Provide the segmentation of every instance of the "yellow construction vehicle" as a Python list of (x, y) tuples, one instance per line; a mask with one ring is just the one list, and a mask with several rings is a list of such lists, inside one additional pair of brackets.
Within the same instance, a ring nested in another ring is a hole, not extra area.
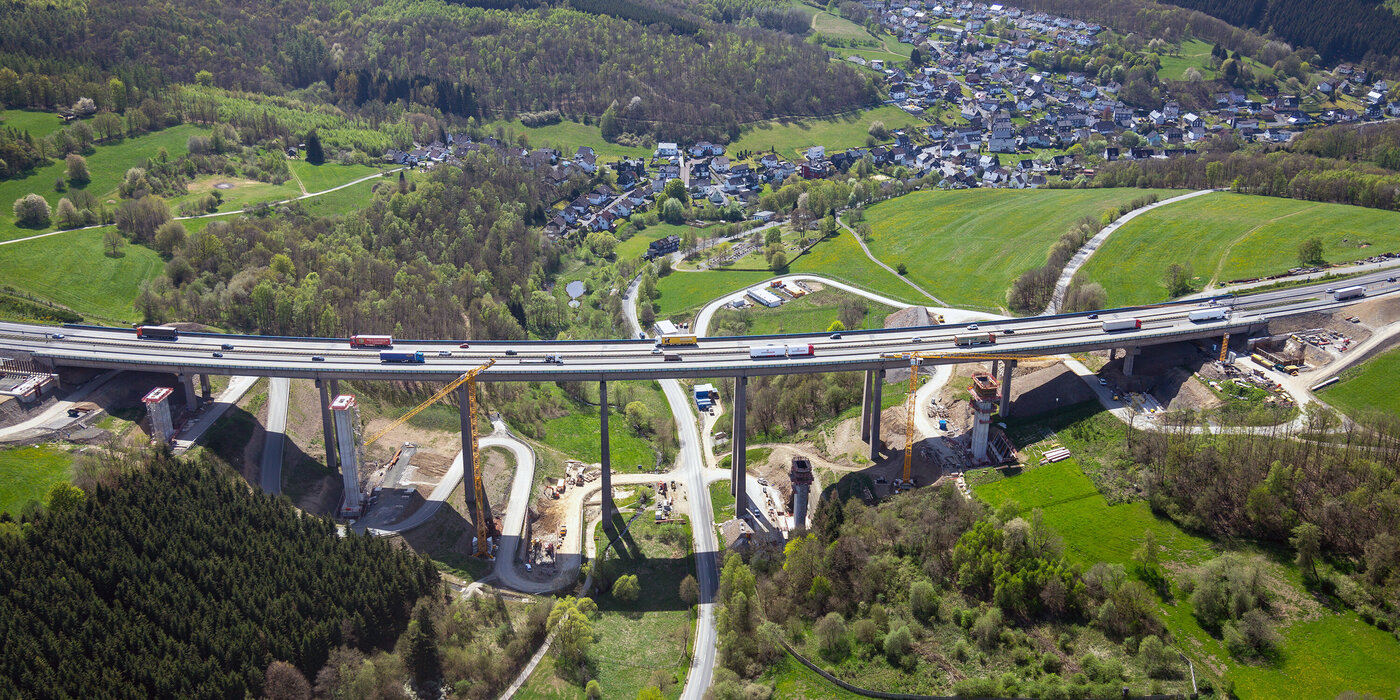
[(480, 558), (491, 558), (487, 540), (491, 532), (490, 516), (484, 507), (486, 502), (478, 454), (479, 452), (476, 415), (475, 378), (480, 372), (490, 367), (496, 362), (490, 358), (486, 363), (467, 372), (451, 382), (428, 399), (395, 420), (364, 442), (365, 447), (372, 444), (396, 428), (463, 385), (467, 385), (466, 393), (468, 402), (470, 451), (464, 458), (470, 457), (474, 481), (473, 485), (476, 505), (475, 519), (477, 532), (477, 547), (476, 556)]
[(1004, 354), (911, 352), (885, 354), (881, 357), (907, 359), (910, 363), (910, 373), (908, 391), (906, 399), (906, 439), (901, 487), (905, 489), (910, 488), (912, 465), (912, 450), (914, 442), (914, 419), (916, 407), (916, 394), (918, 383), (918, 369), (924, 359), (957, 359), (972, 362), (990, 361), (1031, 360), (1054, 359), (1044, 356)]

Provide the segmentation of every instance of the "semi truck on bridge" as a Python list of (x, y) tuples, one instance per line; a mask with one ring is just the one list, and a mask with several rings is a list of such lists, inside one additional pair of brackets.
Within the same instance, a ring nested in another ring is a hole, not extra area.
[(811, 356), (815, 355), (815, 347), (809, 343), (804, 345), (767, 345), (749, 348), (750, 359)]
[(1223, 320), (1229, 318), (1229, 308), (1220, 306), (1215, 306), (1207, 308), (1201, 308), (1193, 310), (1188, 313), (1188, 320), (1195, 322), (1201, 322), (1217, 320)]
[(393, 337), (388, 335), (355, 335), (350, 338), (350, 345), (355, 348), (370, 347), (392, 347), (393, 343)]
[(380, 352), (380, 363), (424, 364), (424, 354), (420, 351), (410, 352), (399, 352), (384, 351)]
[(1142, 324), (1140, 319), (1120, 319), (1116, 320), (1107, 320), (1102, 323), (1102, 331), (1107, 332), (1141, 329)]
[(137, 328), (137, 338), (142, 339), (173, 340), (178, 339), (178, 329), (173, 327), (161, 326), (141, 326)]

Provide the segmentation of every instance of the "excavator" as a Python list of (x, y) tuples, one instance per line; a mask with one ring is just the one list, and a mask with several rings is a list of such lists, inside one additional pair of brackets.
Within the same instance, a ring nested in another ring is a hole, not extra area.
[(477, 535), (477, 549), (475, 554), (478, 558), (491, 559), (487, 541), (491, 531), (490, 515), (485, 508), (486, 501), (480, 465), (478, 459), (477, 406), (475, 388), (475, 377), (496, 362), (491, 358), (486, 363), (459, 376), (428, 399), (396, 419), (364, 442), (364, 447), (372, 444), (466, 383), (469, 415), (470, 450), (467, 454), (471, 460), (476, 508), (475, 516)]
[(885, 353), (884, 358), (908, 359), (910, 366), (908, 393), (906, 400), (906, 441), (905, 445), (902, 478), (900, 485), (901, 490), (911, 488), (912, 456), (914, 441), (914, 421), (917, 401), (916, 396), (919, 369), (924, 359), (956, 359), (965, 361), (1028, 360), (1051, 359), (1043, 356), (1008, 354), (962, 354), (921, 352)]

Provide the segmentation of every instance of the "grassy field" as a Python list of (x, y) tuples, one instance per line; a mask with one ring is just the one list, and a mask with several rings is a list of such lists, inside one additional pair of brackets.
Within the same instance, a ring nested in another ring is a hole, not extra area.
[[(189, 184), (189, 194), (167, 199), (174, 213), (180, 213), (179, 205), (191, 199), (200, 197), (209, 192), (218, 192), (222, 198), (218, 212), (229, 212), (241, 210), (258, 203), (283, 201), (302, 194), (294, 179), (281, 184), (275, 184), (221, 175), (205, 175), (197, 178)], [(217, 185), (231, 185), (231, 187), (217, 187)]]
[(308, 192), (312, 193), (326, 190), (380, 172), (379, 168), (362, 165), (325, 164), (317, 166), (298, 159), (288, 161), (289, 168), (302, 183)]
[[(114, 198), (116, 188), (129, 168), (141, 166), (147, 158), (155, 156), (160, 148), (165, 148), (171, 158), (176, 158), (187, 152), (187, 139), (193, 135), (207, 133), (208, 129), (187, 125), (181, 125), (150, 134), (124, 140), (111, 145), (98, 145), (94, 154), (86, 156), (92, 181), (83, 188), (105, 201)], [(66, 166), (62, 159), (58, 159), (25, 178), (0, 181), (0, 241), (34, 234), (33, 229), (21, 229), (15, 225), (11, 205), (17, 199), (31, 193), (43, 195), (54, 208), (65, 193), (55, 192), (54, 185), (56, 179), (65, 176)]]
[(888, 265), (907, 264), (910, 279), (952, 306), (996, 310), (1004, 306), (1008, 287), (1024, 271), (1044, 263), (1053, 244), (1082, 216), (1100, 216), (1103, 211), (1154, 192), (1165, 197), (1174, 194), (1169, 191), (1126, 189), (1050, 190), (1006, 190), (980, 189), (959, 191), (921, 191), (870, 206), (865, 216), (872, 228), (872, 241), (868, 243), (873, 253)]
[(0, 247), (0, 277), (5, 284), (66, 306), (91, 320), (120, 323), (140, 320), (140, 314), (132, 307), (142, 282), (162, 274), (163, 264), (156, 252), (142, 246), (127, 244), (122, 247), (122, 257), (108, 258), (103, 248), (103, 228), (59, 234), (32, 241)]
[(1161, 68), (1158, 73), (1159, 78), (1163, 80), (1184, 80), (1184, 74), (1187, 68), (1197, 67), (1206, 81), (1214, 79), (1216, 71), (1212, 70), (1209, 66), (1213, 44), (1195, 39), (1190, 39), (1182, 42), (1178, 53), (1174, 55), (1165, 55), (1161, 57)]
[(0, 127), (17, 129), (21, 131), (27, 131), (33, 138), (38, 139), (56, 131), (63, 126), (62, 120), (57, 113), (22, 110), (0, 110)]
[(1171, 523), (1153, 516), (1147, 503), (1142, 501), (1110, 506), (1081, 469), (1077, 460), (1071, 459), (1033, 468), (1020, 475), (976, 486), (976, 495), (995, 507), (1012, 500), (1025, 510), (1038, 507), (1044, 509), (1046, 519), (1064, 538), (1068, 557), (1086, 567), (1100, 561), (1127, 562), (1149, 528), (1155, 533), (1166, 560), (1190, 564), (1199, 564), (1210, 556), (1208, 541), (1185, 533)]
[(704, 230), (682, 225), (659, 223), (648, 227), (640, 231), (633, 230), (633, 235), (618, 244), (615, 249), (615, 255), (618, 260), (638, 258), (645, 254), (650, 242), (672, 235), (680, 236), (687, 231), (695, 231), (698, 238), (705, 236)]
[(926, 123), (921, 119), (893, 106), (886, 106), (828, 119), (786, 120), (773, 120), (745, 127), (739, 140), (727, 148), (731, 154), (744, 150), (762, 152), (773, 150), (790, 159), (811, 145), (823, 145), (828, 152), (865, 145), (870, 123), (879, 119), (891, 130)]
[(72, 455), (65, 451), (44, 447), (22, 447), (11, 449), (0, 450), (0, 511), (18, 515), (25, 504), (32, 500), (42, 501), (55, 483), (67, 481), (71, 478)]
[(1320, 399), (1353, 416), (1358, 416), (1370, 413), (1384, 413), (1392, 416), (1400, 415), (1400, 350), (1392, 350), (1370, 359), (1358, 366), (1347, 369), (1342, 373), (1340, 381), (1320, 391)]
[[(1178, 590), (1172, 601), (1161, 603), (1160, 610), (1177, 642), (1195, 660), (1197, 672), (1223, 673), (1234, 682), (1238, 698), (1331, 698), (1348, 689), (1386, 697), (1400, 687), (1400, 645), (1393, 636), (1364, 623), (1352, 613), (1334, 613), (1320, 607), (1317, 614), (1297, 619), (1279, 629), (1284, 640), (1278, 665), (1256, 666), (1236, 663), (1219, 640), (1206, 633), (1195, 620), (1185, 592)], [(1127, 564), (1148, 528), (1157, 536), (1163, 562), (1170, 571), (1184, 571), (1215, 556), (1213, 544), (1153, 515), (1145, 501), (1110, 506), (1089, 480), (1076, 459), (1034, 468), (1015, 476), (978, 484), (980, 473), (969, 474), (976, 496), (995, 506), (1011, 499), (1024, 511), (1042, 507), (1046, 522), (1063, 537), (1068, 557), (1086, 567), (1097, 561)], [(1285, 595), (1307, 598), (1295, 566), (1270, 563), (1271, 586), (1291, 588)]]
[[(861, 299), (853, 294), (840, 289), (829, 288), (820, 290), (775, 308), (758, 306), (744, 310), (722, 310), (716, 313), (711, 323), (712, 331), (727, 317), (745, 315), (752, 320), (749, 330), (750, 335), (763, 335), (783, 333), (821, 332), (826, 330), (837, 317), (840, 305), (845, 300)], [(868, 309), (859, 328), (881, 328), (885, 317), (897, 309), (862, 299)]]
[(606, 142), (602, 137), (600, 127), (595, 123), (587, 125), (581, 123), (565, 120), (558, 123), (540, 127), (526, 127), (518, 120), (497, 122), (487, 125), (488, 131), (498, 126), (505, 126), (514, 130), (516, 134), (527, 133), (531, 149), (548, 146), (558, 149), (564, 158), (572, 157), (580, 146), (591, 146), (599, 157), (608, 160), (636, 157), (649, 158), (655, 150), (651, 147), (628, 147)]
[(845, 690), (826, 680), (809, 669), (790, 655), (784, 654), (775, 664), (766, 670), (763, 680), (773, 683), (775, 698), (785, 699), (798, 698), (825, 698), (835, 700), (859, 700), (864, 697)]
[[(809, 252), (791, 263), (787, 272), (820, 275), (857, 286), (906, 303), (931, 303), (891, 273), (868, 259), (853, 236), (843, 231), (836, 236), (813, 246)], [(708, 270), (701, 272), (676, 272), (658, 281), (658, 288), (660, 292), (658, 318), (675, 318), (695, 311), (707, 302), (726, 293), (759, 283), (776, 275), (770, 271)]]
[(1189, 264), (1198, 284), (1222, 283), (1283, 272), (1298, 265), (1297, 250), (1301, 242), (1316, 235), (1324, 242), (1324, 257), (1330, 262), (1345, 262), (1400, 249), (1400, 213), (1362, 207), (1216, 192), (1157, 209), (1134, 219), (1114, 234), (1080, 271), (1080, 279), (1103, 284), (1111, 304), (1122, 305), (1163, 301), (1167, 298), (1162, 279), (1167, 268), (1174, 263)]
[(711, 501), (712, 509), (715, 515), (714, 520), (717, 525), (735, 517), (735, 499), (731, 492), (730, 480), (724, 479), (712, 482), (708, 485)]

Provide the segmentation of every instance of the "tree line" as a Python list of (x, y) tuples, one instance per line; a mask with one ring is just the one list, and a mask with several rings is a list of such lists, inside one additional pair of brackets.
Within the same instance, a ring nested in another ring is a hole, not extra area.
[[(214, 222), (172, 248), (165, 275), (143, 286), (136, 303), (148, 321), (190, 320), (257, 333), (321, 336), (376, 332), (412, 337), (524, 339), (531, 318), (526, 314), (532, 291), (542, 289), (558, 262), (559, 251), (547, 246), (534, 226), (542, 222), (541, 202), (553, 200), (537, 175), (489, 151), (468, 155), (461, 168), (441, 167), (411, 185), (386, 179), (379, 187), (389, 193), (377, 197), (353, 218), (312, 218), (299, 215)], [(153, 235), (160, 222), (141, 228)]]
[(1385, 4), (1360, 0), (1229, 0), (1169, 0), (1174, 4), (1209, 14), (1233, 25), (1275, 34), (1296, 45), (1313, 47), (1328, 64), (1343, 61), (1363, 61), (1393, 69), (1396, 64), (1395, 56), (1400, 47), (1400, 18)]
[(8, 641), (0, 660), (0, 694), (19, 697), (151, 697), (240, 698), (263, 693), (267, 667), (280, 660), (313, 677), (327, 662), (333, 648), (342, 645), (363, 653), (394, 645), (416, 600), (436, 589), (439, 575), (431, 564), (372, 536), (339, 535), (330, 520), (303, 515), (282, 501), (255, 492), (205, 458), (178, 459), (157, 452), (142, 458), (127, 458), (93, 486), (90, 494), (64, 483), (49, 496), (48, 507), (16, 521), (0, 515), (0, 634)]
[(785, 115), (806, 116), (836, 113), (873, 102), (875, 84), (848, 66), (829, 62), (823, 51), (788, 34), (745, 24), (795, 28), (791, 8), (757, 1), (696, 3), (696, 11), (740, 22), (717, 25), (695, 13), (629, 0), (590, 0), (579, 8), (539, 7), (518, 12), (437, 2), (354, 0), (339, 15), (306, 0), (266, 5), (178, 0), (126, 3), (98, 0), (76, 14), (30, 4), (18, 5), (0, 38), (20, 55), (0, 59), (0, 66), (14, 68), (29, 104), (64, 105), (109, 75), (120, 75), (145, 95), (171, 83), (197, 83), (266, 94), (321, 86), (348, 94), (354, 102), (418, 104), (448, 115), (500, 117), (555, 108), (569, 114), (600, 115), (614, 100), (629, 107), (619, 117), (631, 133), (660, 133), (677, 140), (733, 136), (742, 122)]
[[(1174, 652), (1164, 650), (1165, 627), (1158, 615), (1156, 594), (1140, 577), (1119, 566), (1099, 564), (1086, 571), (1065, 559), (1062, 542), (1037, 510), (1027, 513), (1010, 503), (992, 512), (948, 486), (904, 494), (872, 506), (856, 496), (870, 486), (862, 477), (848, 477), (825, 491), (817, 506), (813, 532), (791, 538), (784, 546), (761, 547), (746, 559), (732, 553), (725, 561), (717, 596), (719, 660), (714, 689), (717, 697), (753, 697), (764, 671), (783, 655), (783, 642), (796, 646), (849, 682), (869, 687), (874, 677), (883, 691), (964, 696), (1101, 697), (1120, 694), (1124, 685), (1147, 687), (1155, 679), (1183, 681), (1184, 669)], [(1094, 652), (1082, 647), (1077, 628), (1095, 627), (1112, 642)], [(978, 669), (997, 668), (1014, 657), (1015, 673), (980, 673)], [(1030, 632), (1034, 629), (1060, 630), (1059, 637)]]

